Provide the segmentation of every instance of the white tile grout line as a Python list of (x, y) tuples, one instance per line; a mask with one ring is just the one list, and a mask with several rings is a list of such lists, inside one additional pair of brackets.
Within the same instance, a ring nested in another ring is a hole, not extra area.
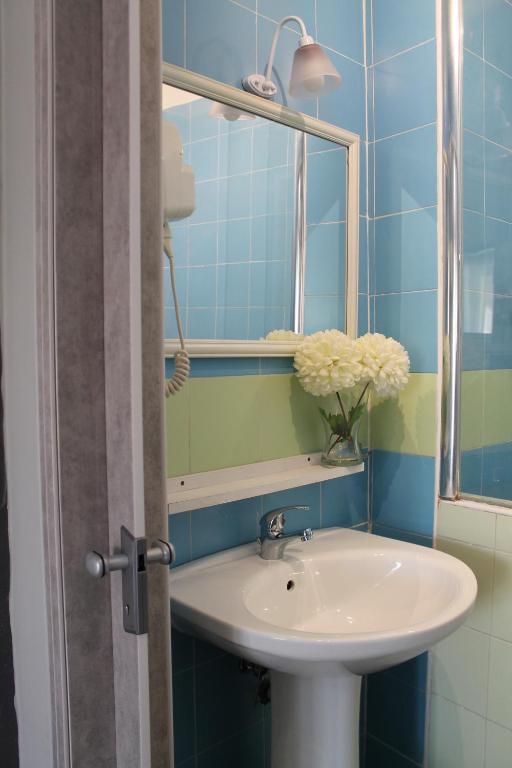
[(417, 126), (385, 136), (377, 138), (374, 138), (373, 143), (376, 144), (408, 134), (425, 129), (425, 128), (432, 127), (437, 125), (437, 119), (428, 123)]
[(430, 44), (436, 40), (435, 36), (416, 44), (401, 50), (385, 58), (378, 61), (372, 63), (370, 67), (374, 68), (397, 58), (403, 55), (409, 53), (422, 47), (426, 46)]

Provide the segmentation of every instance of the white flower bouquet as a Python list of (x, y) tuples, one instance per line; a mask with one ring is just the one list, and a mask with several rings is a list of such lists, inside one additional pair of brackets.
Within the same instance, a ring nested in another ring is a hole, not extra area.
[[(381, 397), (395, 397), (406, 385), (409, 379), (410, 362), (408, 354), (400, 343), (379, 333), (369, 333), (354, 340), (339, 330), (326, 330), (304, 337), (297, 349), (294, 361), (297, 376), (304, 390), (317, 397), (335, 394), (340, 412), (329, 413), (324, 408), (319, 409), (328, 431), (328, 440), (321, 462), (330, 467), (360, 462), (361, 456), (358, 439), (358, 431), (361, 418), (366, 408), (369, 394), (372, 390)], [(351, 407), (342, 396), (342, 392), (349, 392), (361, 388), (359, 396)]]

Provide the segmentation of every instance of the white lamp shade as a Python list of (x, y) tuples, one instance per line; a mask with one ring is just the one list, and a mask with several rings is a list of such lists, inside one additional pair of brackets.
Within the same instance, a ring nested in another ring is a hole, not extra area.
[(231, 122), (241, 120), (255, 119), (254, 115), (222, 103), (214, 102), (208, 116), (220, 119), (224, 119)]
[(289, 87), (290, 95), (295, 98), (312, 98), (333, 91), (340, 86), (342, 78), (321, 46), (315, 42), (300, 46), (295, 52)]

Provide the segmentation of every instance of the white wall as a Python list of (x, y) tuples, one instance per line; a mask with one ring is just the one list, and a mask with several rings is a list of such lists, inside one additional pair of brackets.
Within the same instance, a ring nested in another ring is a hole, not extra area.
[(11, 554), (11, 617), (13, 640), (17, 714), (19, 729), (20, 765), (24, 768), (51, 768), (53, 764), (47, 613), (46, 606), (38, 422), (36, 303), (35, 117), (34, 26), (34, 0), (6, 0), (0, 4), (1, 149), (0, 154), (2, 186), (1, 211), (1, 307), (2, 347), (4, 362), (3, 390), (5, 405), (5, 435)]

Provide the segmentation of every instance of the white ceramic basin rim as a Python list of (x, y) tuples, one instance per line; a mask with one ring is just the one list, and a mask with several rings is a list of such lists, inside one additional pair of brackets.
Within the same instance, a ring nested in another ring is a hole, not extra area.
[(415, 656), (446, 636), (462, 623), (473, 605), (477, 592), (475, 576), (465, 564), (442, 552), (349, 529), (331, 529), (317, 532), (311, 542), (289, 543), (282, 561), (264, 561), (258, 556), (256, 545), (250, 545), (209, 557), (171, 571), (171, 592), (173, 619), (178, 626), (234, 653), (278, 671), (305, 674), (326, 674), (342, 665), (350, 672), (362, 674), (378, 670)]

